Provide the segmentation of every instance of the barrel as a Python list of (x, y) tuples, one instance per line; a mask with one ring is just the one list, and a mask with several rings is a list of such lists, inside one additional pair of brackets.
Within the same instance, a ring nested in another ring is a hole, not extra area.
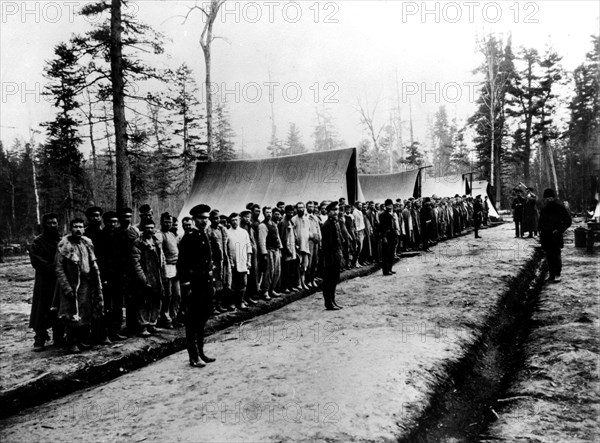
[(574, 238), (575, 247), (584, 248), (586, 247), (587, 229), (580, 227), (574, 229), (574, 233), (575, 239)]

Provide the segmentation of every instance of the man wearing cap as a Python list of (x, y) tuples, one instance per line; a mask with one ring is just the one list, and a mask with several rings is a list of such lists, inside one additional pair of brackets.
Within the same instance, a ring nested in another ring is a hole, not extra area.
[(336, 304), (335, 295), (336, 287), (339, 281), (342, 261), (343, 257), (342, 246), (342, 236), (340, 230), (340, 224), (338, 221), (338, 203), (334, 201), (329, 204), (326, 208), (328, 215), (328, 219), (324, 222), (321, 233), (322, 237), (323, 271), (323, 281), (322, 285), (325, 308), (328, 310), (338, 310), (342, 308)]
[(382, 267), (383, 275), (391, 275), (396, 273), (392, 269), (395, 251), (396, 233), (395, 223), (393, 214), (394, 206), (392, 199), (386, 199), (385, 204), (385, 211), (379, 215), (379, 230), (382, 241)]
[(104, 326), (110, 340), (122, 340), (126, 338), (120, 334), (123, 318), (124, 295), (123, 291), (125, 275), (127, 251), (127, 240), (124, 232), (118, 229), (118, 217), (116, 212), (108, 211), (103, 214), (104, 226), (99, 236), (99, 241), (95, 250), (98, 262), (102, 284), (106, 325)]
[(132, 256), (137, 286), (137, 296), (136, 301), (138, 329), (140, 336), (147, 337), (158, 332), (156, 325), (159, 317), (161, 300), (164, 289), (163, 284), (165, 272), (165, 260), (161, 244), (155, 235), (155, 223), (150, 219), (145, 218), (141, 223), (142, 233), (140, 238), (134, 242), (132, 249)]
[(42, 216), (42, 233), (33, 240), (29, 253), (31, 264), (35, 270), (35, 277), (29, 326), (35, 331), (34, 344), (34, 351), (42, 351), (49, 337), (47, 329), (53, 327), (53, 341), (55, 346), (64, 344), (64, 327), (55, 321), (56, 314), (51, 310), (56, 281), (55, 258), (60, 236), (58, 226), (58, 215), (54, 213), (47, 213)]
[(55, 261), (57, 281), (53, 302), (53, 308), (56, 309), (59, 320), (65, 323), (67, 331), (67, 352), (76, 353), (89, 348), (86, 342), (89, 337), (92, 321), (98, 321), (104, 316), (101, 282), (93, 246), (91, 240), (83, 235), (84, 231), (84, 219), (76, 218), (70, 221), (71, 233), (63, 238), (58, 244)]
[(570, 215), (566, 208), (556, 201), (556, 196), (555, 191), (549, 188), (544, 191), (543, 196), (546, 202), (540, 213), (538, 225), (538, 230), (540, 234), (540, 243), (546, 254), (549, 271), (549, 281), (557, 283), (561, 281), (562, 262), (561, 259), (561, 250), (564, 246), (563, 237), (564, 232), (571, 226), (572, 220)]
[(177, 267), (181, 285), (190, 288), (189, 294), (186, 298), (186, 341), (190, 365), (194, 367), (204, 367), (206, 363), (215, 362), (214, 358), (207, 357), (204, 352), (204, 330), (206, 322), (213, 311), (213, 267), (211, 243), (207, 231), (211, 209), (208, 205), (200, 204), (189, 210), (197, 229), (191, 231), (185, 234), (179, 244), (179, 255)]
[(173, 218), (170, 213), (166, 212), (161, 215), (161, 230), (156, 234), (159, 240), (165, 257), (165, 274), (163, 283), (164, 287), (158, 326), (166, 329), (170, 329), (181, 326), (177, 320), (181, 297), (179, 283), (177, 276), (176, 266), (178, 258), (178, 240), (176, 235), (172, 231), (172, 222)]
[(234, 212), (229, 217), (229, 222), (231, 226), (227, 233), (228, 235), (228, 255), (231, 263), (232, 277), (231, 289), (233, 294), (233, 301), (237, 309), (246, 310), (248, 309), (245, 299), (248, 275), (252, 256), (252, 244), (247, 231), (239, 226), (240, 222), (239, 214)]
[(477, 195), (475, 201), (473, 205), (473, 216), (474, 230), (475, 238), (481, 238), (479, 235), (479, 231), (483, 218), (483, 204), (481, 199), (481, 195)]

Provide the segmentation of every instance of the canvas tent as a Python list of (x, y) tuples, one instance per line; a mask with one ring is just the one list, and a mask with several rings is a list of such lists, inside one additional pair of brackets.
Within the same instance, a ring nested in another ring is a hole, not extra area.
[(456, 195), (462, 196), (468, 194), (468, 185), (466, 175), (451, 175), (439, 177), (431, 177), (423, 174), (421, 181), (421, 197), (430, 197), (434, 195), (441, 198), (448, 197), (453, 197)]
[(281, 201), (291, 204), (308, 200), (336, 200), (344, 196), (350, 204), (356, 202), (358, 189), (356, 158), (356, 149), (345, 149), (271, 158), (251, 160), (240, 160), (221, 162), (198, 162), (192, 188), (180, 214), (180, 218), (188, 215), (191, 208), (198, 204), (203, 203), (220, 210), (222, 214), (228, 215), (233, 212), (241, 212), (249, 202), (272, 206)]
[(489, 186), (487, 181), (480, 181), (474, 180), (472, 183), (472, 196), (474, 197), (478, 195), (482, 196), (483, 201), (487, 195), (488, 198), (489, 214), (490, 217), (499, 218), (499, 216), (492, 199), (491, 198), (489, 192)]
[(416, 169), (398, 173), (384, 174), (358, 175), (359, 183), (363, 196), (363, 201), (371, 201), (383, 203), (386, 199), (390, 198), (395, 201), (397, 198), (406, 199), (413, 197), (418, 197), (418, 181), (420, 174), (420, 169)]

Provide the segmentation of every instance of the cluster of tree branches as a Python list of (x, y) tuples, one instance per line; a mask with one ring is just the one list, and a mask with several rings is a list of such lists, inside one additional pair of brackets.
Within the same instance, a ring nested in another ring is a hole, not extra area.
[[(192, 182), (195, 162), (199, 160), (229, 160), (235, 158), (234, 134), (226, 104), (218, 103), (209, 109), (199, 102), (199, 89), (191, 69), (184, 63), (176, 69), (156, 69), (152, 57), (163, 54), (164, 36), (121, 9), (126, 3), (121, 0), (101, 0), (84, 6), (80, 12), (85, 16), (105, 13), (106, 21), (91, 25), (90, 30), (57, 45), (44, 70), (47, 83), (44, 91), (56, 108), (56, 119), (45, 123), (45, 141), (38, 145), (17, 140), (9, 150), (2, 148), (2, 190), (7, 191), (0, 200), (2, 211), (0, 229), (8, 238), (33, 232), (39, 220), (31, 214), (50, 211), (59, 212), (65, 222), (90, 205), (100, 205), (106, 208), (135, 207), (147, 201), (157, 201), (156, 210), (177, 211)], [(13, 202), (29, 201), (21, 195), (36, 196), (34, 210)], [(207, 113), (211, 114), (212, 136), (208, 135)], [(223, 1), (215, 1), (204, 8), (219, 8)], [(83, 156), (82, 147), (90, 146), (90, 157)], [(208, 41), (205, 52), (210, 51)]]

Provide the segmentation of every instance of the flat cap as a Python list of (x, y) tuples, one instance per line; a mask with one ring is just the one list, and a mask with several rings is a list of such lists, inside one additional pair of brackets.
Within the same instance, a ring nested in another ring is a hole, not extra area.
[(338, 205), (339, 205), (337, 201), (332, 201), (326, 206), (326, 210), (329, 211), (335, 211), (338, 209)]
[(86, 208), (85, 215), (89, 217), (92, 214), (96, 212), (100, 213), (101, 216), (103, 212), (103, 211), (100, 207), (96, 206)]
[(116, 212), (112, 211), (108, 211), (103, 214), (103, 220), (107, 221), (108, 220), (118, 218), (118, 216)]
[(199, 204), (191, 209), (189, 214), (193, 217), (204, 217), (208, 218), (211, 211), (211, 207), (205, 204)]

